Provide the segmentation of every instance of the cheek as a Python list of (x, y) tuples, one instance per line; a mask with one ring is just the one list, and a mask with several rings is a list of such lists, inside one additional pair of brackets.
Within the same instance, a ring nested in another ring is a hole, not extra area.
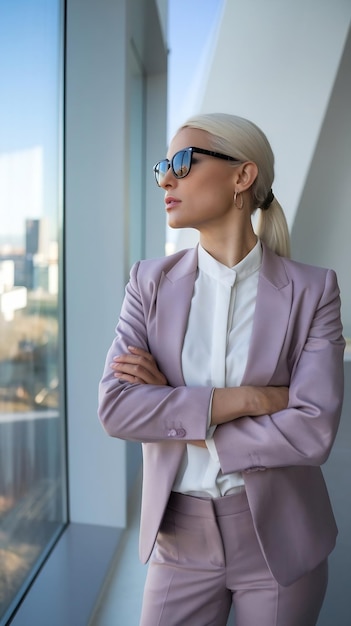
[(201, 184), (198, 186), (208, 194), (213, 195), (219, 198), (223, 198), (232, 197), (234, 192), (232, 181), (228, 174), (222, 172), (220, 169), (217, 173), (210, 172), (212, 173), (206, 175), (206, 171), (202, 173), (202, 179)]
[(202, 198), (206, 206), (211, 206), (220, 210), (225, 210), (232, 206), (233, 202), (233, 192), (231, 188), (223, 182), (223, 185), (219, 184), (215, 185), (211, 184), (204, 184)]

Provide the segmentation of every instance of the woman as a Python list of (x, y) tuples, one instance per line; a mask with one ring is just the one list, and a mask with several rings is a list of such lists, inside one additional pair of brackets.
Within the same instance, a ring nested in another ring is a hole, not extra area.
[[(339, 293), (335, 272), (289, 261), (289, 239), (284, 214), (272, 191), (274, 157), (265, 135), (250, 121), (224, 113), (194, 116), (181, 127), (170, 144), (168, 158), (154, 166), (156, 182), (164, 191), (169, 224), (173, 228), (193, 227), (200, 232), (199, 246), (162, 259), (145, 260), (133, 266), (114, 341), (109, 351), (100, 388), (99, 416), (109, 435), (143, 443), (143, 488), (139, 554), (144, 563), (150, 558), (140, 625), (225, 626), (232, 602), (238, 626), (312, 626), (316, 623), (327, 585), (327, 556), (334, 547), (337, 531), (320, 465), (326, 461), (336, 435), (343, 398), (343, 349)], [(258, 208), (260, 214), (255, 234), (251, 217)]]

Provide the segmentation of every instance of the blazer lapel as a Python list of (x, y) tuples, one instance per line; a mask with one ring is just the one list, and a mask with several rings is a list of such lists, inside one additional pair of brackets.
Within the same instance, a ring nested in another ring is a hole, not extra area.
[(256, 306), (247, 363), (242, 382), (243, 385), (254, 384), (263, 386), (268, 385), (275, 370), (283, 345), (288, 325), (292, 302), (292, 284), (286, 273), (283, 260), (263, 244), (263, 254), (262, 265), (259, 279)]
[(197, 247), (187, 250), (184, 255), (168, 272), (163, 273), (160, 281), (157, 300), (156, 319), (153, 353), (157, 360), (160, 368), (163, 372), (172, 386), (183, 386), (185, 383), (182, 372), (181, 359), (182, 350), (197, 271), (198, 254)]

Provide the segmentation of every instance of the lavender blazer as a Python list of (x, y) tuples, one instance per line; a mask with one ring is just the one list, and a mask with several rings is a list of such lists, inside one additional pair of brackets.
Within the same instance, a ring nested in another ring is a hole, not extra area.
[[(258, 539), (271, 572), (280, 584), (288, 585), (318, 565), (331, 551), (335, 544), (337, 529), (320, 465), (327, 460), (336, 435), (343, 399), (343, 344), (339, 292), (335, 272), (298, 263), (276, 255), (263, 244), (263, 257), (259, 280), (252, 336), (242, 385), (289, 385), (289, 406), (285, 411), (253, 418), (248, 416), (217, 427), (214, 437), (223, 473), (242, 471), (250, 507)], [(110, 436), (143, 443), (143, 486), (140, 537), (140, 558), (145, 563), (150, 556), (184, 449), (185, 441), (205, 439), (211, 388), (185, 386), (181, 365), (181, 354), (197, 269), (197, 247), (164, 258), (142, 261), (133, 266), (114, 340), (108, 353), (99, 391), (99, 418)], [(117, 381), (110, 367), (113, 357), (126, 352), (129, 344), (151, 351), (168, 381), (168, 386), (134, 385)]]

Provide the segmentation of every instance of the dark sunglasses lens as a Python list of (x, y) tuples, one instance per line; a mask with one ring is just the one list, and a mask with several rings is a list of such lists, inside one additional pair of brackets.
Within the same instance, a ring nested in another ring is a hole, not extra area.
[(170, 166), (169, 161), (165, 159), (156, 164), (155, 168), (154, 169), (156, 181), (159, 186), (163, 179), (163, 178), (167, 172)]
[[(176, 178), (183, 178), (189, 173), (191, 165), (192, 154), (190, 150), (181, 150), (174, 155), (172, 159), (172, 169), (173, 173)], [(156, 164), (154, 168), (155, 178), (158, 185), (160, 186), (162, 182), (164, 177), (167, 173), (170, 167), (170, 163), (168, 159), (164, 159)]]
[(172, 167), (174, 174), (177, 178), (183, 178), (189, 173), (191, 164), (191, 157), (192, 155), (190, 150), (181, 150), (174, 155), (172, 161)]

